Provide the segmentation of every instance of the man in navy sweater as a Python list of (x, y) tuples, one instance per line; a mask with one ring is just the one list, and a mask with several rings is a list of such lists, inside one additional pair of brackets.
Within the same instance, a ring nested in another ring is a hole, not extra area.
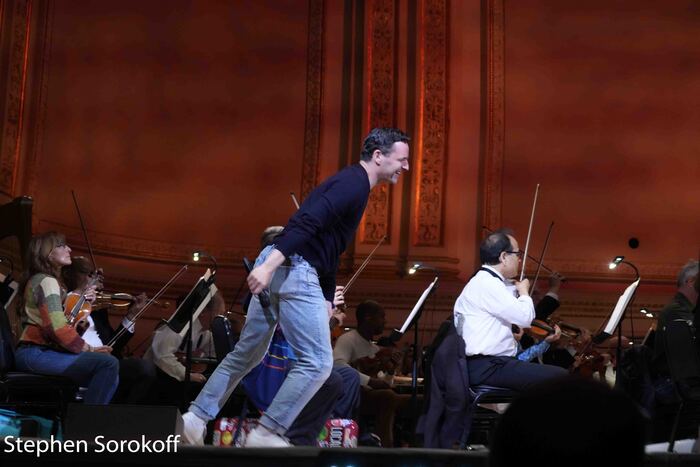
[[(371, 189), (381, 182), (396, 183), (401, 173), (409, 169), (409, 136), (394, 128), (376, 128), (364, 139), (360, 162), (347, 167), (323, 182), (311, 192), (272, 245), (262, 250), (247, 280), (251, 292), (256, 295), (249, 306), (246, 322), (236, 347), (221, 362), (183, 418), (184, 424), (183, 442), (202, 445), (207, 421), (215, 417), (241, 379), (263, 359), (276, 325), (280, 324), (298, 359), (256, 428), (247, 436), (246, 447), (285, 447), (291, 445), (284, 436), (297, 416), (330, 374), (333, 362), (328, 323), (335, 291), (335, 277), (339, 257), (353, 237), (366, 207)], [(257, 294), (269, 289), (270, 305), (263, 308)]]

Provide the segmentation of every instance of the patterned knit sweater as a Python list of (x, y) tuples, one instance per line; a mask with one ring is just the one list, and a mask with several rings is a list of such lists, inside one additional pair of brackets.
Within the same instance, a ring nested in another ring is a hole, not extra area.
[(60, 350), (75, 353), (80, 353), (84, 345), (84, 341), (72, 326), (69, 326), (63, 310), (60, 285), (54, 277), (41, 273), (33, 276), (28, 281), (24, 295), (25, 327), (19, 342), (29, 343), (47, 346)]

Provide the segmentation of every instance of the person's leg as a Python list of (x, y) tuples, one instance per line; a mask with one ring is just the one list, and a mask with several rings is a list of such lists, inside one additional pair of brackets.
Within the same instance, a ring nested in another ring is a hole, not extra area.
[(286, 436), (292, 444), (299, 445), (316, 446), (318, 436), (327, 420), (330, 416), (339, 397), (343, 392), (343, 379), (339, 373), (333, 371), (313, 397), (306, 405), (287, 432)]
[[(279, 307), (278, 300), (272, 300), (269, 308), (263, 309), (258, 298), (254, 297), (251, 301), (239, 340), (234, 348), (219, 364), (206, 383), (197, 397), (190, 406), (189, 411), (205, 422), (214, 419), (217, 415), (243, 377), (261, 362), (267, 350), (279, 318)], [(262, 263), (273, 249), (267, 246), (256, 260), (256, 266)], [(281, 266), (276, 273), (275, 277), (280, 275)], [(275, 298), (272, 293), (270, 298)]]
[(488, 385), (512, 389), (518, 391), (522, 391), (540, 383), (550, 380), (567, 376), (568, 372), (562, 368), (550, 365), (544, 365), (520, 361), (514, 358), (502, 357), (486, 357), (474, 359), (469, 359), (468, 364), (470, 385)]
[(232, 351), (221, 361), (204, 386), (197, 397), (190, 406), (189, 410), (202, 420), (206, 421), (214, 419), (242, 378), (262, 361), (275, 329), (277, 320), (276, 313), (271, 310), (263, 310), (257, 298), (251, 300), (245, 324), (242, 330), (240, 339)]
[(92, 352), (82, 352), (78, 354), (59, 352), (39, 346), (25, 346), (18, 349), (16, 353), (16, 365), (19, 370), (38, 374), (64, 376), (87, 388), (83, 402), (90, 404), (108, 404), (117, 388), (119, 377), (119, 364), (116, 358), (108, 354)]
[(352, 367), (346, 366), (334, 366), (333, 372), (341, 376), (343, 393), (337, 401), (333, 409), (332, 414), (334, 418), (349, 419), (354, 419), (356, 411), (360, 403), (361, 385), (358, 371)]
[(329, 328), (327, 306), (320, 287), (315, 269), (299, 256), (291, 256), (292, 267), (281, 267), (273, 281), (273, 293), (271, 298), (279, 302), (280, 324), (287, 340), (295, 353), (297, 360), (269, 407), (260, 419), (260, 424), (271, 432), (284, 435), (302, 410), (328, 377), (331, 372), (333, 362)]

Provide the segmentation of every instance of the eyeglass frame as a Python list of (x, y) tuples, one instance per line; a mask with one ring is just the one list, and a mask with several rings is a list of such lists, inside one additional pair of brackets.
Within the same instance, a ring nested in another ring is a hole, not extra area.
[(524, 253), (522, 250), (516, 251), (511, 251), (505, 250), (503, 251), (507, 254), (513, 254), (517, 256), (518, 258), (522, 260), (524, 257)]

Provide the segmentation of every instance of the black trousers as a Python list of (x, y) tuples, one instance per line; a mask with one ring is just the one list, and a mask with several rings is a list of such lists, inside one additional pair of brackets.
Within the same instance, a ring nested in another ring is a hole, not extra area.
[(559, 367), (521, 361), (514, 357), (480, 356), (467, 357), (470, 386), (477, 385), (488, 385), (522, 391), (543, 382), (553, 379), (564, 377), (568, 375), (567, 371)]

